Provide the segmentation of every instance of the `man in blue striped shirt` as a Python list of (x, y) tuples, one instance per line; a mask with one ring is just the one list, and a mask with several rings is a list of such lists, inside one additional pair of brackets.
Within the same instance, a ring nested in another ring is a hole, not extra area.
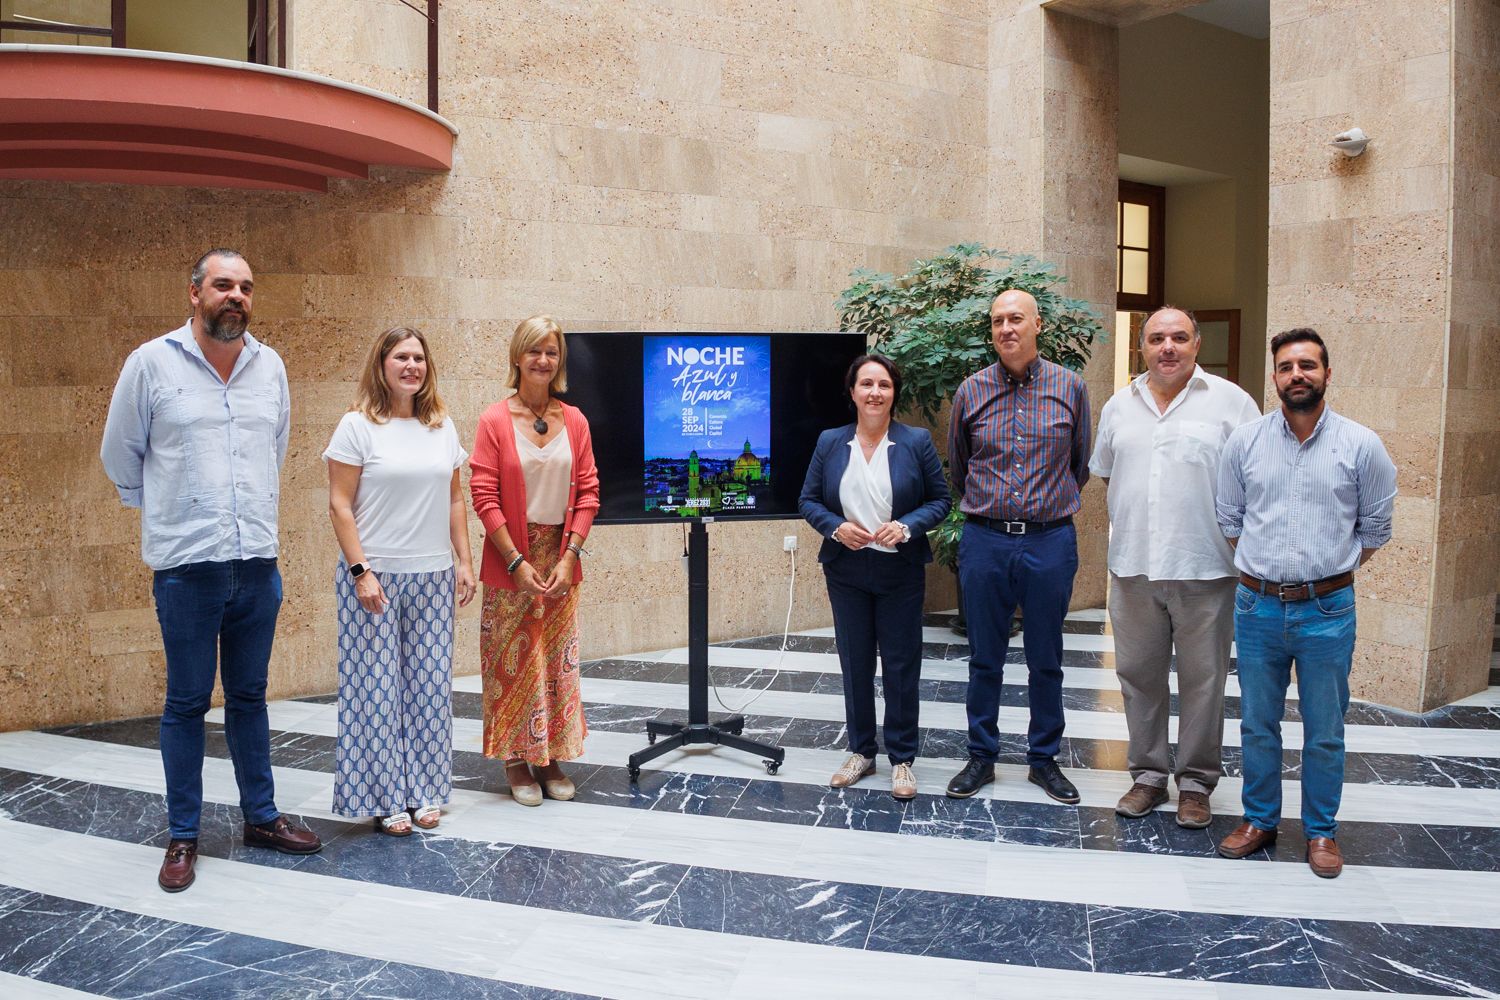
[(1296, 664), (1302, 730), (1301, 813), (1309, 866), (1319, 877), (1337, 878), (1344, 862), (1334, 837), (1344, 775), (1344, 723), (1356, 629), (1353, 572), (1390, 539), (1397, 472), (1376, 433), (1333, 412), (1323, 400), (1331, 375), (1326, 347), (1315, 330), (1300, 328), (1278, 333), (1271, 341), (1274, 380), (1282, 407), (1235, 429), (1224, 446), (1215, 504), (1220, 528), (1234, 547), (1239, 579), (1235, 600), (1235, 631), (1241, 699), (1244, 822), (1220, 843), (1219, 854), (1232, 858), (1246, 857), (1274, 842), (1281, 813), (1282, 718), (1292, 663)]
[(1030, 716), (1028, 748), (1029, 779), (1057, 801), (1078, 803), (1078, 792), (1055, 763), (1064, 727), (1062, 700), (1062, 628), (1078, 563), (1076, 535), (1072, 520), (1089, 474), (1090, 414), (1086, 385), (1080, 375), (1039, 357), (1037, 343), (1041, 325), (1036, 299), (1024, 290), (1008, 290), (997, 297), (991, 307), (991, 337), (1000, 360), (970, 377), (957, 390), (951, 410), (948, 449), (951, 474), (967, 519), (959, 548), (959, 570), (971, 649), (967, 695), (969, 761), (948, 785), (948, 796), (966, 799), (992, 780), (999, 751), (998, 712), (1010, 622), (1018, 604), (1023, 610)]
[(194, 882), (202, 799), (204, 722), (218, 674), (224, 693), (224, 731), (239, 788), (245, 843), (303, 855), (321, 849), (319, 836), (291, 822), (276, 809), (265, 696), (269, 661), (283, 589), (277, 566), (279, 471), (287, 450), (290, 415), (288, 383), (281, 357), (249, 333), (254, 287), (252, 270), (239, 252), (220, 247), (203, 255), (192, 268), (188, 292), (193, 315), (182, 327), (140, 346), (127, 358), (112, 396), (101, 444), (101, 460), (124, 505), (141, 509), (142, 557), (154, 571), (153, 593), (166, 659), (166, 693), (158, 740), (164, 766), (169, 843), (157, 881), (164, 891), (181, 892)]

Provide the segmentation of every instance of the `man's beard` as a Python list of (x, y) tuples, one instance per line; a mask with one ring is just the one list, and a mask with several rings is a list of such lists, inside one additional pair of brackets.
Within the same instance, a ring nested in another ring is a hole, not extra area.
[(227, 343), (240, 339), (245, 332), (248, 324), (248, 314), (243, 311), (236, 312), (228, 307), (214, 314), (204, 317), (204, 332), (214, 340)]
[(1325, 392), (1325, 387), (1304, 383), (1307, 390), (1306, 395), (1294, 401), (1289, 394), (1291, 386), (1288, 390), (1278, 389), (1278, 396), (1284, 405), (1293, 412), (1309, 412), (1317, 408), (1324, 398)]

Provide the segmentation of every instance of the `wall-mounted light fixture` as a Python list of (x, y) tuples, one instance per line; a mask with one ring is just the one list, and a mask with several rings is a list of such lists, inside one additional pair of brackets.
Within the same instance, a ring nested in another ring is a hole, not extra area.
[(1337, 148), (1347, 157), (1357, 157), (1364, 152), (1370, 140), (1368, 136), (1359, 127), (1355, 127), (1335, 135), (1330, 144)]

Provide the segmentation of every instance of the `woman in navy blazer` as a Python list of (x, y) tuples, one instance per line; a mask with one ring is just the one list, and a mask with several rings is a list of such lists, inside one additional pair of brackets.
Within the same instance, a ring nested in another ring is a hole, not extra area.
[(892, 420), (900, 400), (901, 376), (893, 361), (872, 353), (856, 358), (844, 378), (857, 422), (822, 432), (809, 465), (799, 500), (800, 514), (825, 538), (819, 553), (827, 584), (843, 678), (850, 757), (829, 781), (832, 788), (846, 787), (875, 771), (876, 741), (874, 677), (877, 647), (881, 658), (885, 707), (884, 730), (886, 752), (892, 767), (892, 794), (898, 799), (912, 799), (918, 790), (911, 768), (918, 747), (918, 717), (925, 565), (933, 560), (926, 532), (943, 520), (951, 505), (949, 488), (929, 431)]

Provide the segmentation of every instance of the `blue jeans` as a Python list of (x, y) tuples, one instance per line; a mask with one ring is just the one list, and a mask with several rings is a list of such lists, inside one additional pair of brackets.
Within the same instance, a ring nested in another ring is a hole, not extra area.
[(1282, 812), (1282, 749), (1281, 726), (1292, 663), (1296, 663), (1299, 704), (1304, 736), (1301, 774), (1303, 827), (1306, 838), (1335, 837), (1344, 773), (1344, 716), (1349, 704), (1349, 679), (1356, 632), (1355, 599), (1352, 585), (1313, 599), (1284, 602), (1274, 595), (1261, 595), (1240, 583), (1235, 593), (1235, 631), (1241, 699), (1241, 731), (1243, 751), (1243, 807), (1246, 820), (1262, 830), (1276, 829)]
[(1024, 612), (1023, 639), (1028, 675), (1028, 763), (1035, 765), (1055, 759), (1065, 727), (1062, 700), (1062, 629), (1078, 564), (1075, 527), (1069, 524), (1036, 534), (1010, 535), (971, 521), (966, 524), (960, 541), (959, 572), (971, 650), (967, 692), (968, 744), (971, 757), (993, 763), (999, 754), (997, 719), (1011, 621), (1018, 604)]
[(154, 573), (153, 591), (167, 659), (166, 697), (160, 727), (160, 747), (164, 765), (170, 837), (177, 840), (197, 838), (202, 801), (202, 769), (205, 742), (204, 717), (210, 706), (216, 672), (221, 672), (225, 699), (225, 733), (239, 790), (241, 810), (247, 823), (268, 824), (276, 818), (266, 702), (267, 670), (283, 589), (275, 558), (234, 561), (192, 563)]

